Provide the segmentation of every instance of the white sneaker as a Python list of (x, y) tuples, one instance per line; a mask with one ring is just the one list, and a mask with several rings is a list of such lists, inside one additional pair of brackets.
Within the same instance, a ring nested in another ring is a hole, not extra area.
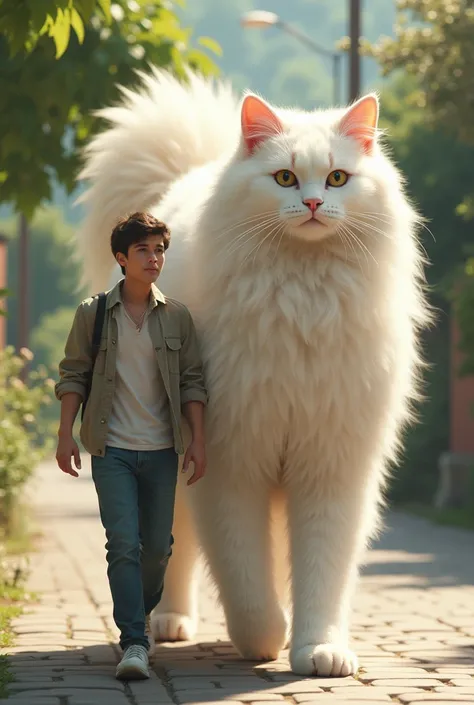
[(149, 678), (148, 659), (147, 651), (145, 647), (137, 644), (133, 644), (127, 648), (121, 660), (116, 669), (116, 678), (122, 680), (139, 680)]
[(156, 646), (155, 639), (152, 631), (150, 614), (145, 617), (145, 635), (148, 639), (149, 643), (148, 654), (149, 660), (153, 656)]

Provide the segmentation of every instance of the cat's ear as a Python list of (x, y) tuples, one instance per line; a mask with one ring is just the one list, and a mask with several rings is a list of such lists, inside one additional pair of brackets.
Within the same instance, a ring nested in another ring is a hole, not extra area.
[(347, 111), (342, 120), (339, 127), (341, 134), (355, 138), (359, 143), (367, 154), (371, 154), (376, 140), (379, 114), (379, 102), (376, 94), (369, 94), (358, 101)]
[(255, 95), (247, 95), (244, 99), (241, 111), (241, 122), (244, 141), (248, 154), (252, 154), (257, 147), (265, 140), (274, 135), (282, 132), (282, 126), (280, 121), (267, 104)]

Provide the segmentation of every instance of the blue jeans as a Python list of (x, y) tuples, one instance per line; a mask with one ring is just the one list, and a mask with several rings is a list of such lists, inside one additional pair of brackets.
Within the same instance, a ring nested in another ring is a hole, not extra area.
[(106, 532), (107, 571), (113, 602), (113, 616), (120, 633), (120, 646), (125, 649), (132, 644), (138, 644), (148, 647), (148, 640), (145, 634), (145, 618), (159, 602), (163, 591), (165, 573), (173, 542), (172, 531), (178, 464), (178, 456), (173, 448), (153, 451), (138, 451), (107, 447), (104, 457), (92, 456), (92, 475), (98, 496), (101, 520)]

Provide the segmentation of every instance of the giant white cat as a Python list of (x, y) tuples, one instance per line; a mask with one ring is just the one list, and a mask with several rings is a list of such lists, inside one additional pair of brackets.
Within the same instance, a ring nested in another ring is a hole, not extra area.
[[(416, 335), (427, 319), (422, 287), (422, 260), (416, 240), (417, 216), (405, 197), (399, 173), (381, 146), (377, 127), (379, 107), (376, 95), (367, 95), (347, 109), (308, 112), (273, 107), (250, 93), (239, 103), (228, 86), (191, 75), (188, 84), (181, 84), (167, 72), (155, 71), (142, 78), (136, 93), (125, 89), (123, 104), (101, 111), (109, 126), (88, 145), (82, 178), (90, 182), (84, 197), (86, 215), (79, 237), (91, 292), (97, 292), (118, 279), (108, 242), (115, 219), (128, 212), (147, 209), (169, 225), (172, 235), (160, 288), (190, 308), (200, 335), (210, 399), (207, 415), (208, 472), (195, 488), (182, 487), (178, 494), (174, 532), (176, 541), (162, 601), (152, 618), (158, 639), (191, 639), (197, 624), (196, 530), (224, 608), (230, 637), (242, 656), (252, 659), (274, 659), (290, 638), (290, 665), (295, 674), (345, 676), (357, 670), (357, 659), (349, 644), (351, 602), (363, 553), (376, 528), (388, 465), (395, 459), (416, 390), (419, 366)], [(291, 610), (283, 609), (286, 579), (291, 589)]]

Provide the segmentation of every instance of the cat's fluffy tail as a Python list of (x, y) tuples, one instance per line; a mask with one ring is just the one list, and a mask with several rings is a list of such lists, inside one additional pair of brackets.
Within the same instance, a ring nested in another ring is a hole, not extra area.
[(79, 176), (88, 182), (88, 188), (78, 201), (85, 205), (86, 214), (78, 235), (79, 254), (83, 261), (84, 280), (91, 294), (107, 286), (113, 263), (109, 240), (111, 231), (118, 218), (130, 212), (144, 210), (157, 205), (173, 181), (193, 168), (217, 159), (231, 147), (238, 118), (237, 101), (227, 84), (210, 80), (190, 73), (188, 83), (181, 83), (168, 72), (152, 68), (150, 75), (139, 74), (141, 84), (135, 92), (121, 87), (124, 100), (121, 104), (98, 111), (98, 115), (109, 123), (108, 128), (92, 139), (85, 151), (85, 164)]

